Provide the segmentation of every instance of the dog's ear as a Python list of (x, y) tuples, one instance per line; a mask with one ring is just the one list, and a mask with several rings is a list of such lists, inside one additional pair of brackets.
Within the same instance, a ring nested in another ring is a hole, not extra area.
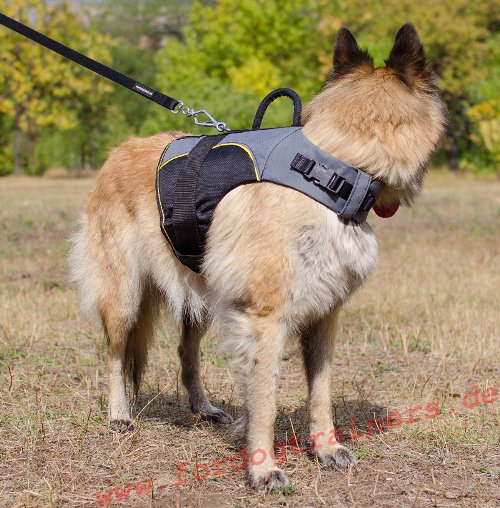
[(367, 52), (360, 49), (355, 38), (347, 28), (343, 27), (338, 32), (334, 48), (333, 63), (331, 78), (339, 77), (347, 74), (359, 67), (363, 66), (367, 66), (373, 69), (373, 59)]
[(417, 87), (420, 84), (427, 84), (431, 83), (433, 79), (432, 72), (426, 58), (425, 51), (415, 27), (410, 23), (405, 23), (399, 30), (396, 35), (394, 45), (390, 53), (389, 57), (385, 62), (387, 68), (393, 70), (399, 78), (402, 81), (411, 88)]

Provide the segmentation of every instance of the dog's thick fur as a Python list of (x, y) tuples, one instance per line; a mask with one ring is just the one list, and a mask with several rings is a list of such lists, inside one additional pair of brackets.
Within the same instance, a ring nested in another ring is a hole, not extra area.
[[(127, 374), (137, 391), (142, 376), (160, 305), (167, 305), (183, 327), (179, 351), (183, 380), (193, 412), (227, 423), (232, 418), (210, 404), (201, 383), (199, 343), (207, 327), (214, 319), (242, 372), (242, 385), (246, 406), (247, 452), (250, 458), (248, 472), (251, 486), (260, 490), (288, 484), (288, 479), (271, 458), (276, 410), (276, 394), (281, 356), (287, 337), (298, 336), (302, 347), (309, 390), (310, 432), (316, 436), (317, 457), (327, 467), (344, 467), (356, 464), (353, 455), (330, 436), (333, 428), (331, 402), (332, 355), (337, 318), (342, 304), (376, 267), (378, 245), (368, 224), (346, 221), (322, 205), (296, 191), (266, 182), (241, 186), (229, 193), (217, 207), (208, 236), (202, 274), (196, 275), (178, 261), (160, 231), (155, 194), (156, 165), (165, 146), (181, 133), (164, 133), (145, 139), (131, 138), (110, 154), (89, 197), (87, 211), (81, 228), (75, 236), (71, 257), (72, 277), (77, 284), (84, 308), (101, 318), (108, 342), (109, 414), (111, 428), (120, 432), (132, 427), (125, 387)], [(314, 143), (332, 155), (375, 176), (387, 185), (378, 199), (378, 204), (410, 203), (419, 192), (428, 160), (443, 133), (445, 116), (421, 43), (413, 26), (407, 23), (399, 30), (391, 53), (384, 68), (374, 69), (371, 57), (360, 49), (350, 31), (341, 28), (336, 41), (333, 70), (323, 91), (311, 101), (305, 112), (303, 133)]]

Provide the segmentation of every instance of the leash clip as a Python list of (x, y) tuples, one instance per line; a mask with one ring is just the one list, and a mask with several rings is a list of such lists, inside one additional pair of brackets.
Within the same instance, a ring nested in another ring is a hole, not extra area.
[[(215, 119), (210, 113), (203, 109), (199, 110), (195, 110), (184, 105), (185, 104), (180, 100), (178, 105), (172, 113), (176, 114), (180, 111), (187, 117), (194, 117), (195, 124), (200, 126), (207, 127), (214, 127), (217, 131), (222, 132), (226, 131), (230, 132), (232, 130), (227, 127), (226, 122), (220, 122)], [(200, 115), (205, 115), (209, 119), (204, 121), (199, 121), (198, 116)]]

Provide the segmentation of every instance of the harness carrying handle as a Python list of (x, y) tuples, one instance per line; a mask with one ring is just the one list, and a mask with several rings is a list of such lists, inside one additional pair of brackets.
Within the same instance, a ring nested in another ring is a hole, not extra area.
[(264, 114), (271, 103), (278, 98), (285, 96), (290, 98), (293, 102), (294, 109), (292, 126), (298, 127), (302, 125), (301, 119), (302, 109), (302, 103), (299, 95), (293, 90), (289, 88), (280, 88), (272, 91), (263, 99), (258, 108), (252, 125), (252, 130), (260, 129)]

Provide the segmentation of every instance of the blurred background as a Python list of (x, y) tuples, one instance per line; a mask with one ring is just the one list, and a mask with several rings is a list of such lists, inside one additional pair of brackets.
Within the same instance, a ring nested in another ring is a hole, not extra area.
[[(219, 0), (191, 2), (187, 0), (104, 0), (82, 1), (0, 0), (0, 11), (171, 96), (181, 99), (190, 107), (206, 109), (234, 129), (249, 128), (258, 103), (271, 89), (284, 86), (295, 88), (306, 102), (321, 88), (331, 64), (333, 42), (337, 31), (343, 24), (353, 31), (362, 47), (369, 49), (377, 65), (382, 65), (390, 50), (395, 32), (404, 21), (411, 21), (416, 25), (439, 78), (439, 84), (450, 115), (449, 132), (441, 150), (434, 159), (434, 166), (464, 172), (499, 174), (500, 148), (500, 69), (499, 0), (388, 0), (383, 2), (368, 0)], [(25, 39), (4, 27), (0, 27), (0, 175), (15, 173), (38, 175), (57, 168), (71, 173), (99, 167), (110, 148), (132, 134), (147, 135), (163, 130), (203, 131), (193, 128), (191, 120), (177, 116)], [(272, 107), (266, 118), (268, 126), (285, 125), (291, 120), (291, 104), (285, 99)]]

